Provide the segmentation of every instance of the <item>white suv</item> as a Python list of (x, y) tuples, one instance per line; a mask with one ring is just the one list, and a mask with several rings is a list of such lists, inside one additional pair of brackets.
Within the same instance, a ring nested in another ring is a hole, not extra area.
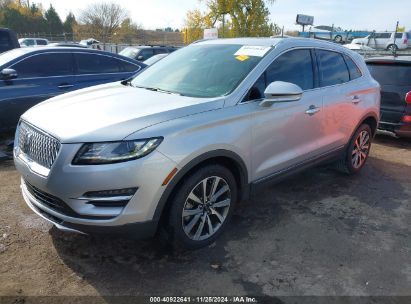
[(366, 45), (375, 49), (383, 49), (393, 51), (400, 49), (406, 49), (408, 46), (409, 34), (404, 32), (405, 33), (385, 32), (375, 32), (364, 38), (353, 39), (352, 43), (355, 44)]

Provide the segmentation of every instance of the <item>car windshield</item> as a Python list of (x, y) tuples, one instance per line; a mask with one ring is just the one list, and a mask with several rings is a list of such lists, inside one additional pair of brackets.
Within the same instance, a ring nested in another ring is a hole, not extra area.
[(176, 51), (155, 64), (144, 70), (134, 78), (131, 84), (136, 87), (141, 87), (158, 91), (163, 91), (192, 97), (209, 98), (217, 97), (226, 95), (232, 92), (257, 64), (265, 54), (269, 48), (261, 47), (262, 52), (251, 52), (241, 51), (245, 48), (240, 45), (233, 45), (211, 44), (198, 45), (194, 44)]
[(137, 49), (133, 47), (128, 47), (126, 48), (119, 53), (120, 55), (130, 58), (135, 59), (137, 54), (139, 50), (140, 49)]

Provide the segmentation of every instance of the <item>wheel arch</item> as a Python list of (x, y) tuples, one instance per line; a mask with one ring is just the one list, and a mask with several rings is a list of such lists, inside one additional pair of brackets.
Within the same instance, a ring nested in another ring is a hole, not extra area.
[(153, 218), (153, 220), (159, 221), (169, 206), (169, 203), (179, 185), (184, 179), (185, 176), (197, 169), (208, 164), (220, 164), (228, 168), (233, 173), (239, 188), (239, 200), (245, 199), (249, 198), (250, 188), (248, 181), (248, 172), (246, 164), (239, 155), (231, 151), (220, 149), (218, 150), (210, 151), (194, 158), (178, 171), (168, 184), (157, 205)]

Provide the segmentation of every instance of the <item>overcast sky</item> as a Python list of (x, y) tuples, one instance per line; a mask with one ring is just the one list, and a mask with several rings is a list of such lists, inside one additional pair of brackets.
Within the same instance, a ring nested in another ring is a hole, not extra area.
[[(411, 0), (403, 0), (383, 1), (379, 0), (277, 0), (270, 8), (272, 21), (290, 30), (301, 28), (295, 25), (296, 14), (300, 13), (314, 16), (314, 24), (319, 25), (332, 25), (339, 26), (344, 29), (395, 30), (396, 20), (400, 21), (400, 26), (405, 26), (407, 30), (411, 30)], [(168, 26), (179, 29), (183, 26), (185, 14), (188, 9), (201, 8), (198, 0), (116, 0), (115, 2), (126, 8), (133, 20), (147, 29), (164, 28)], [(68, 12), (72, 11), (76, 15), (88, 5), (99, 0), (56, 0), (52, 1), (42, 0), (33, 0), (33, 2), (40, 2), (46, 10), (51, 2), (63, 20)]]

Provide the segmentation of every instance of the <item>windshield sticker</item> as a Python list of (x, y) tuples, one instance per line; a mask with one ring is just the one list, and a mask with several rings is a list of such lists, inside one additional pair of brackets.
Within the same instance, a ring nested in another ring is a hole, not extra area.
[(244, 61), (250, 58), (248, 57), (250, 56), (244, 55), (239, 55), (235, 57), (236, 59), (240, 61)]
[(263, 57), (271, 48), (272, 47), (256, 46), (243, 46), (233, 55), (237, 56), (242, 55), (248, 56)]

